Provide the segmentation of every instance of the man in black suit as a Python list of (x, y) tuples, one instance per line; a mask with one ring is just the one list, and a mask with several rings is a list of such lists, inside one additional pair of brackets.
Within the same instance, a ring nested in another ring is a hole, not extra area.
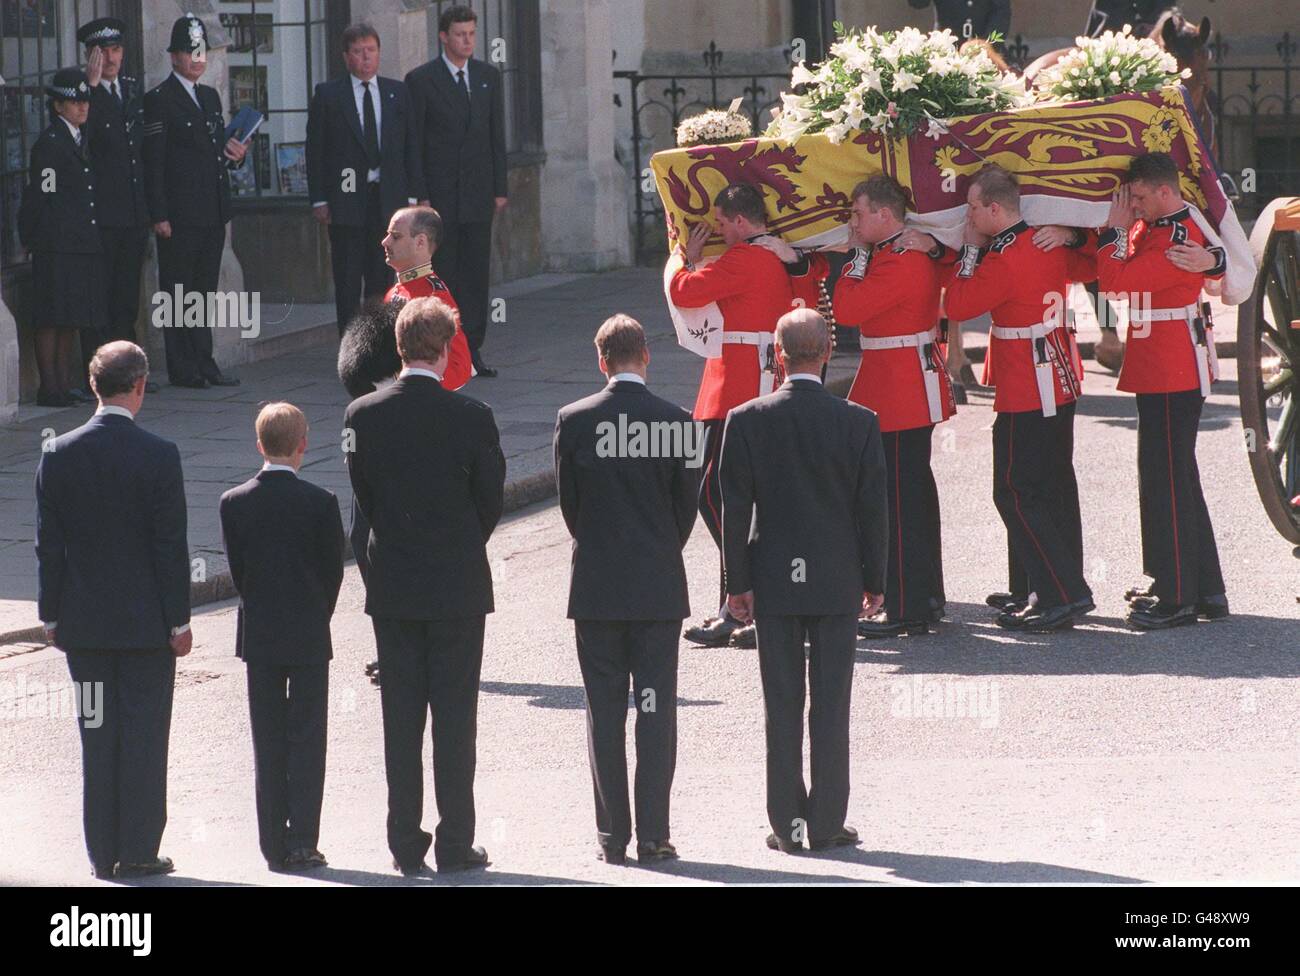
[(309, 194), (316, 219), (329, 230), (338, 329), (341, 335), (359, 307), (362, 294), (368, 299), (382, 296), (392, 282), (381, 243), (393, 212), (426, 196), (419, 156), (420, 148), (406, 85), (377, 75), (380, 59), (380, 39), (374, 28), (364, 23), (347, 27), (342, 38), (348, 76), (318, 85), (308, 113), (306, 155)]
[[(159, 291), (171, 296), (179, 285), (184, 293), (208, 294), (217, 291), (226, 224), (231, 218), (228, 168), (242, 164), (247, 148), (236, 138), (227, 140), (220, 99), (216, 89), (197, 83), (207, 65), (207, 36), (202, 20), (188, 13), (175, 22), (168, 47), (174, 72), (144, 96), (144, 152), (146, 199), (158, 243)], [(178, 387), (237, 386), (239, 380), (223, 375), (212, 356), (214, 323), (206, 321), (199, 327), (187, 327), (181, 320), (181, 309), (173, 305), (172, 320), (163, 328), (169, 381)]]
[(277, 402), (262, 407), (256, 421), (257, 445), (266, 462), (255, 477), (222, 495), (219, 508), (224, 542), (233, 581), (240, 595), (235, 654), (247, 664), (250, 714), (255, 760), (257, 818), (260, 846), (271, 870), (304, 870), (326, 866), (326, 859), (317, 848), (325, 772), (329, 661), (332, 656), (330, 624), (343, 576), (343, 529), (336, 497), (330, 492), (297, 477), (307, 445), (307, 420), (295, 405)]
[[(473, 844), (475, 825), (473, 786), (476, 757), (476, 713), (486, 614), (493, 611), (493, 587), (485, 545), (503, 512), (505, 462), (492, 412), (486, 404), (441, 387), (456, 321), (450, 308), (435, 297), (408, 301), (396, 322), (396, 340), (403, 367), (396, 383), (351, 402), (345, 414), (344, 446), (355, 499), (370, 526), (365, 610), (372, 618), (379, 658), (388, 798), (387, 834), (396, 869), (407, 875), (422, 874), (431, 840), (439, 872), (486, 866), (487, 851)], [(423, 801), (422, 743), (425, 721), (432, 714), (434, 785), (440, 819), (435, 838), (421, 828)]]
[[(676, 696), (679, 628), (690, 609), (682, 552), (695, 520), (703, 433), (687, 411), (647, 391), (645, 375), (650, 356), (641, 324), (620, 313), (605, 321), (595, 336), (601, 371), (610, 379), (605, 389), (559, 410), (554, 443), (556, 473), (562, 513), (574, 541), (568, 616), (574, 621), (577, 650), (587, 696), (588, 747), (594, 787), (599, 855), (610, 864), (623, 864), (633, 825), (628, 802), (625, 730), (630, 680), (637, 708), (635, 801), (638, 861), (649, 862), (678, 856), (669, 839), (669, 803), (676, 756)], [(641, 438), (651, 450), (616, 441), (619, 430)]]
[[(857, 831), (845, 825), (849, 792), (849, 716), (858, 612), (872, 615), (883, 603), (888, 524), (886, 468), (878, 422), (870, 410), (826, 392), (819, 377), (832, 349), (828, 328), (817, 311), (804, 308), (785, 314), (777, 324), (776, 347), (788, 378), (780, 389), (729, 411), (721, 458), (724, 559), (729, 609), (742, 623), (755, 622), (766, 713), (768, 846), (788, 852), (857, 843)], [(806, 639), (808, 664), (811, 789), (805, 789), (802, 756)]]
[(492, 220), (507, 204), (507, 180), (502, 79), (496, 68), (472, 57), (475, 46), (477, 14), (467, 6), (457, 5), (445, 10), (438, 21), (443, 54), (409, 73), (405, 80), (411, 96), (421, 140), (424, 179), (430, 204), (441, 214), (446, 232), (435, 257), (435, 269), (459, 301), (461, 316), (477, 376), (494, 377), (497, 371), (484, 364), (480, 350), (486, 333)]
[[(166, 820), (167, 753), (176, 658), (190, 652), (189, 563), (183, 476), (177, 446), (139, 428), (133, 420), (143, 402), (148, 365), (144, 352), (132, 343), (120, 341), (102, 345), (91, 362), (91, 383), (100, 406), (88, 423), (56, 439), (42, 454), (36, 477), (37, 516), (36, 543), (39, 577), (38, 611), (50, 641), (64, 651), (78, 697), (83, 758), (83, 817), (88, 852), (95, 877), (122, 877), (171, 872), (174, 864), (157, 853)], [(98, 701), (97, 715), (84, 705)]]
[[(124, 22), (107, 16), (84, 24), (76, 33), (87, 52), (87, 77), (91, 90), (89, 116), (84, 128), (96, 179), (96, 215), (103, 248), (107, 289), (106, 328), (103, 333), (83, 337), (83, 362), (87, 364), (99, 343), (122, 339), (134, 342), (139, 308), (140, 278), (146, 249), (149, 222), (141, 148), (143, 137), (143, 91), (136, 79), (122, 74)], [(152, 382), (147, 392), (157, 392)]]

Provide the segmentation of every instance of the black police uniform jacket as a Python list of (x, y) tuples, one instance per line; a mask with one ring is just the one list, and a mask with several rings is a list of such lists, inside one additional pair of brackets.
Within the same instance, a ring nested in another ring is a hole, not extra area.
[(82, 146), (78, 146), (67, 124), (60, 118), (55, 118), (31, 147), (29, 182), (24, 193), (19, 214), (19, 233), (22, 244), (31, 252), (78, 254), (95, 254), (101, 251), (96, 214), (96, 182), (90, 156), (86, 149), (85, 127), (82, 131)]
[(97, 186), (96, 208), (99, 226), (114, 228), (142, 227), (149, 223), (142, 152), (144, 129), (144, 112), (142, 86), (133, 78), (119, 76), (118, 80), (122, 95), (122, 104), (102, 86), (92, 87), (88, 120), (83, 129), (83, 138), (88, 138)]
[(155, 223), (166, 221), (178, 226), (211, 227), (224, 225), (231, 218), (229, 160), (224, 156), (225, 123), (217, 90), (198, 83), (195, 88), (202, 107), (193, 100), (176, 76), (172, 75), (144, 96), (144, 155), (146, 191), (150, 220)]

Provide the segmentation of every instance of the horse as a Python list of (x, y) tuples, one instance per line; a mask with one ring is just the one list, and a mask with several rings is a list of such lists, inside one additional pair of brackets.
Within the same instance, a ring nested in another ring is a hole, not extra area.
[(1189, 109), (1198, 123), (1212, 156), (1218, 158), (1217, 132), (1215, 128), (1216, 98), (1210, 83), (1209, 68), (1212, 56), (1208, 44), (1213, 29), (1209, 17), (1203, 17), (1198, 26), (1193, 26), (1176, 7), (1164, 12), (1148, 36), (1176, 58), (1179, 70), (1190, 69), (1191, 75), (1182, 81), (1188, 92)]

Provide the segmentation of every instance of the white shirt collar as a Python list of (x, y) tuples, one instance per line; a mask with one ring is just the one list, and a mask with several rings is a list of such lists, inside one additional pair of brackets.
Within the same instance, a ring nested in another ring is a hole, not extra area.
[(628, 381), (646, 385), (646, 379), (634, 372), (620, 372), (609, 377), (609, 383)]
[(62, 116), (58, 116), (67, 127), (74, 138), (74, 141), (79, 139), (79, 133), (80, 127), (77, 126), (68, 121), (68, 119)]
[(292, 474), (297, 475), (296, 471), (292, 466), (272, 463), (268, 461), (263, 464), (261, 471), (284, 471)]
[(441, 384), (443, 377), (434, 371), (421, 368), (404, 367), (399, 374), (400, 378), (413, 375), (423, 376), (435, 379)]
[[(363, 91), (363, 86), (366, 82), (354, 75), (349, 75), (355, 92)], [(367, 81), (371, 86), (372, 92), (378, 92), (378, 74)]]
[(95, 415), (97, 416), (107, 414), (126, 417), (128, 419), (134, 420), (134, 415), (126, 408), (117, 405), (109, 404), (101, 404), (97, 409)]
[(182, 85), (191, 96), (195, 96), (195, 82), (191, 81), (175, 71), (173, 71), (173, 75)]
[(468, 58), (462, 68), (459, 68), (449, 59), (444, 51), (441, 55), (441, 58), (451, 74), (453, 81), (457, 80), (456, 77), (458, 71), (463, 70), (465, 73), (465, 81), (468, 82), (470, 71)]
[(791, 381), (796, 380), (810, 380), (820, 384), (821, 380), (820, 376), (816, 374), (804, 373), (795, 373), (787, 376), (787, 380)]

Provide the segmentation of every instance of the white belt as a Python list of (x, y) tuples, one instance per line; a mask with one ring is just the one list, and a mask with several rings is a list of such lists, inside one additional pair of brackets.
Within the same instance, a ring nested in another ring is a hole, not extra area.
[(1002, 327), (994, 325), (991, 329), (991, 336), (1005, 340), (1030, 340), (1035, 378), (1043, 417), (1054, 417), (1057, 411), (1056, 402), (1052, 346), (1046, 342), (1047, 337), (1061, 327), (1059, 323), (1052, 322), (1023, 327)]
[(774, 360), (771, 356), (771, 350), (774, 340), (774, 334), (770, 332), (730, 331), (722, 331), (722, 344), (742, 344), (756, 347), (760, 369), (760, 378), (758, 395), (762, 396), (774, 391), (776, 374)]
[(943, 415), (938, 372), (931, 359), (929, 353), (938, 339), (938, 329), (931, 329), (927, 331), (904, 335), (883, 337), (870, 337), (860, 334), (859, 339), (860, 348), (864, 351), (873, 351), (904, 348), (916, 348), (922, 377), (924, 382), (931, 423), (939, 423), (943, 421)]
[[(1201, 393), (1206, 397), (1210, 396), (1212, 382), (1219, 372), (1212, 325), (1207, 319), (1202, 321), (1205, 333), (1198, 335), (1196, 323), (1200, 317), (1200, 310), (1193, 304), (1177, 308), (1150, 309), (1144, 308), (1130, 308), (1129, 315), (1130, 323), (1182, 320), (1185, 324), (1194, 350)], [(1143, 330), (1130, 333), (1129, 340), (1148, 337), (1151, 330)]]

